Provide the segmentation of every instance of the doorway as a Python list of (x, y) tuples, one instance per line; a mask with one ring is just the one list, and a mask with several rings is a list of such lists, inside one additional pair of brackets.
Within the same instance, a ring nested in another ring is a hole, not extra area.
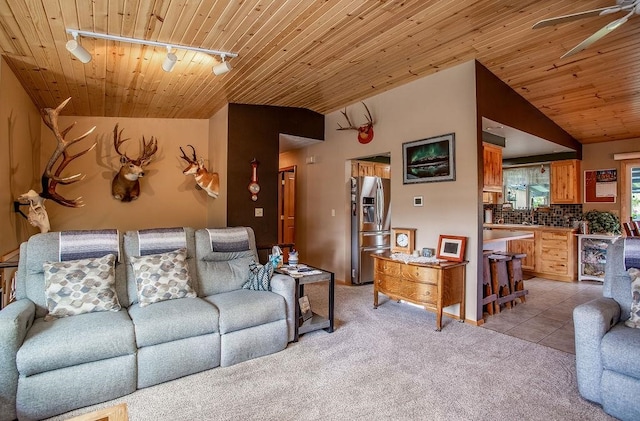
[(278, 223), (278, 244), (295, 244), (295, 237), (296, 223), (295, 219), (296, 201), (296, 166), (279, 169), (278, 209), (279, 220)]
[(621, 172), (620, 176), (621, 184), (621, 203), (620, 222), (624, 222), (640, 220), (640, 159), (633, 159), (631, 160), (625, 160), (621, 162)]

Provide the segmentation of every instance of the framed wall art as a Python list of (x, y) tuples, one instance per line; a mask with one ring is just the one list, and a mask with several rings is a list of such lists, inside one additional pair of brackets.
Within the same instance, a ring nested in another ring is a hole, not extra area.
[(466, 241), (468, 237), (447, 235), (440, 235), (438, 245), (436, 258), (457, 262), (461, 262), (464, 260)]
[(444, 135), (403, 143), (403, 184), (407, 184), (444, 181), (455, 181), (455, 133), (449, 133)]

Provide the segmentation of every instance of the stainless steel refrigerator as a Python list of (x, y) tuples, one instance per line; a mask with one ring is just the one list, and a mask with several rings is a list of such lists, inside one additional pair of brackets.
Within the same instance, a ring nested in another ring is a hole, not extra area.
[(373, 259), (370, 254), (388, 252), (390, 248), (390, 180), (372, 176), (352, 177), (351, 182), (351, 236), (352, 240), (351, 251), (351, 280), (353, 284), (361, 284), (373, 282)]

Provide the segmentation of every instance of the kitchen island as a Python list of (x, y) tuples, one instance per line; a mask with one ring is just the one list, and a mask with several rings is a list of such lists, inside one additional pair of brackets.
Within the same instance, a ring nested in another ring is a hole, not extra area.
[[(567, 282), (577, 281), (577, 240), (574, 234), (578, 230), (567, 227), (556, 227), (541, 225), (507, 224), (483, 224), (485, 236), (496, 239), (500, 234), (492, 234), (497, 231), (505, 234), (506, 251), (528, 255), (523, 260), (522, 265), (523, 271), (529, 275)], [(496, 247), (503, 245), (497, 239), (496, 242), (483, 242), (483, 249), (500, 250)], [(516, 235), (524, 230), (534, 236), (526, 238), (515, 238), (509, 236)]]

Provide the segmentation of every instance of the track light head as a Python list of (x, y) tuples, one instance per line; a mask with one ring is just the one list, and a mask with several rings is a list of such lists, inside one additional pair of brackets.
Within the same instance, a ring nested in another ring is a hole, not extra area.
[(81, 45), (77, 41), (77, 34), (73, 34), (74, 38), (73, 40), (69, 40), (66, 44), (66, 49), (72, 54), (80, 61), (85, 64), (90, 62), (92, 58), (91, 54)]
[(225, 61), (225, 54), (222, 54), (221, 57), (222, 61), (218, 64), (214, 66), (212, 70), (215, 75), (217, 76), (222, 75), (232, 70), (232, 67), (230, 63)]
[(173, 69), (177, 61), (177, 56), (173, 53), (171, 51), (171, 47), (167, 45), (167, 55), (164, 60), (162, 65), (162, 69), (166, 72), (171, 72)]

